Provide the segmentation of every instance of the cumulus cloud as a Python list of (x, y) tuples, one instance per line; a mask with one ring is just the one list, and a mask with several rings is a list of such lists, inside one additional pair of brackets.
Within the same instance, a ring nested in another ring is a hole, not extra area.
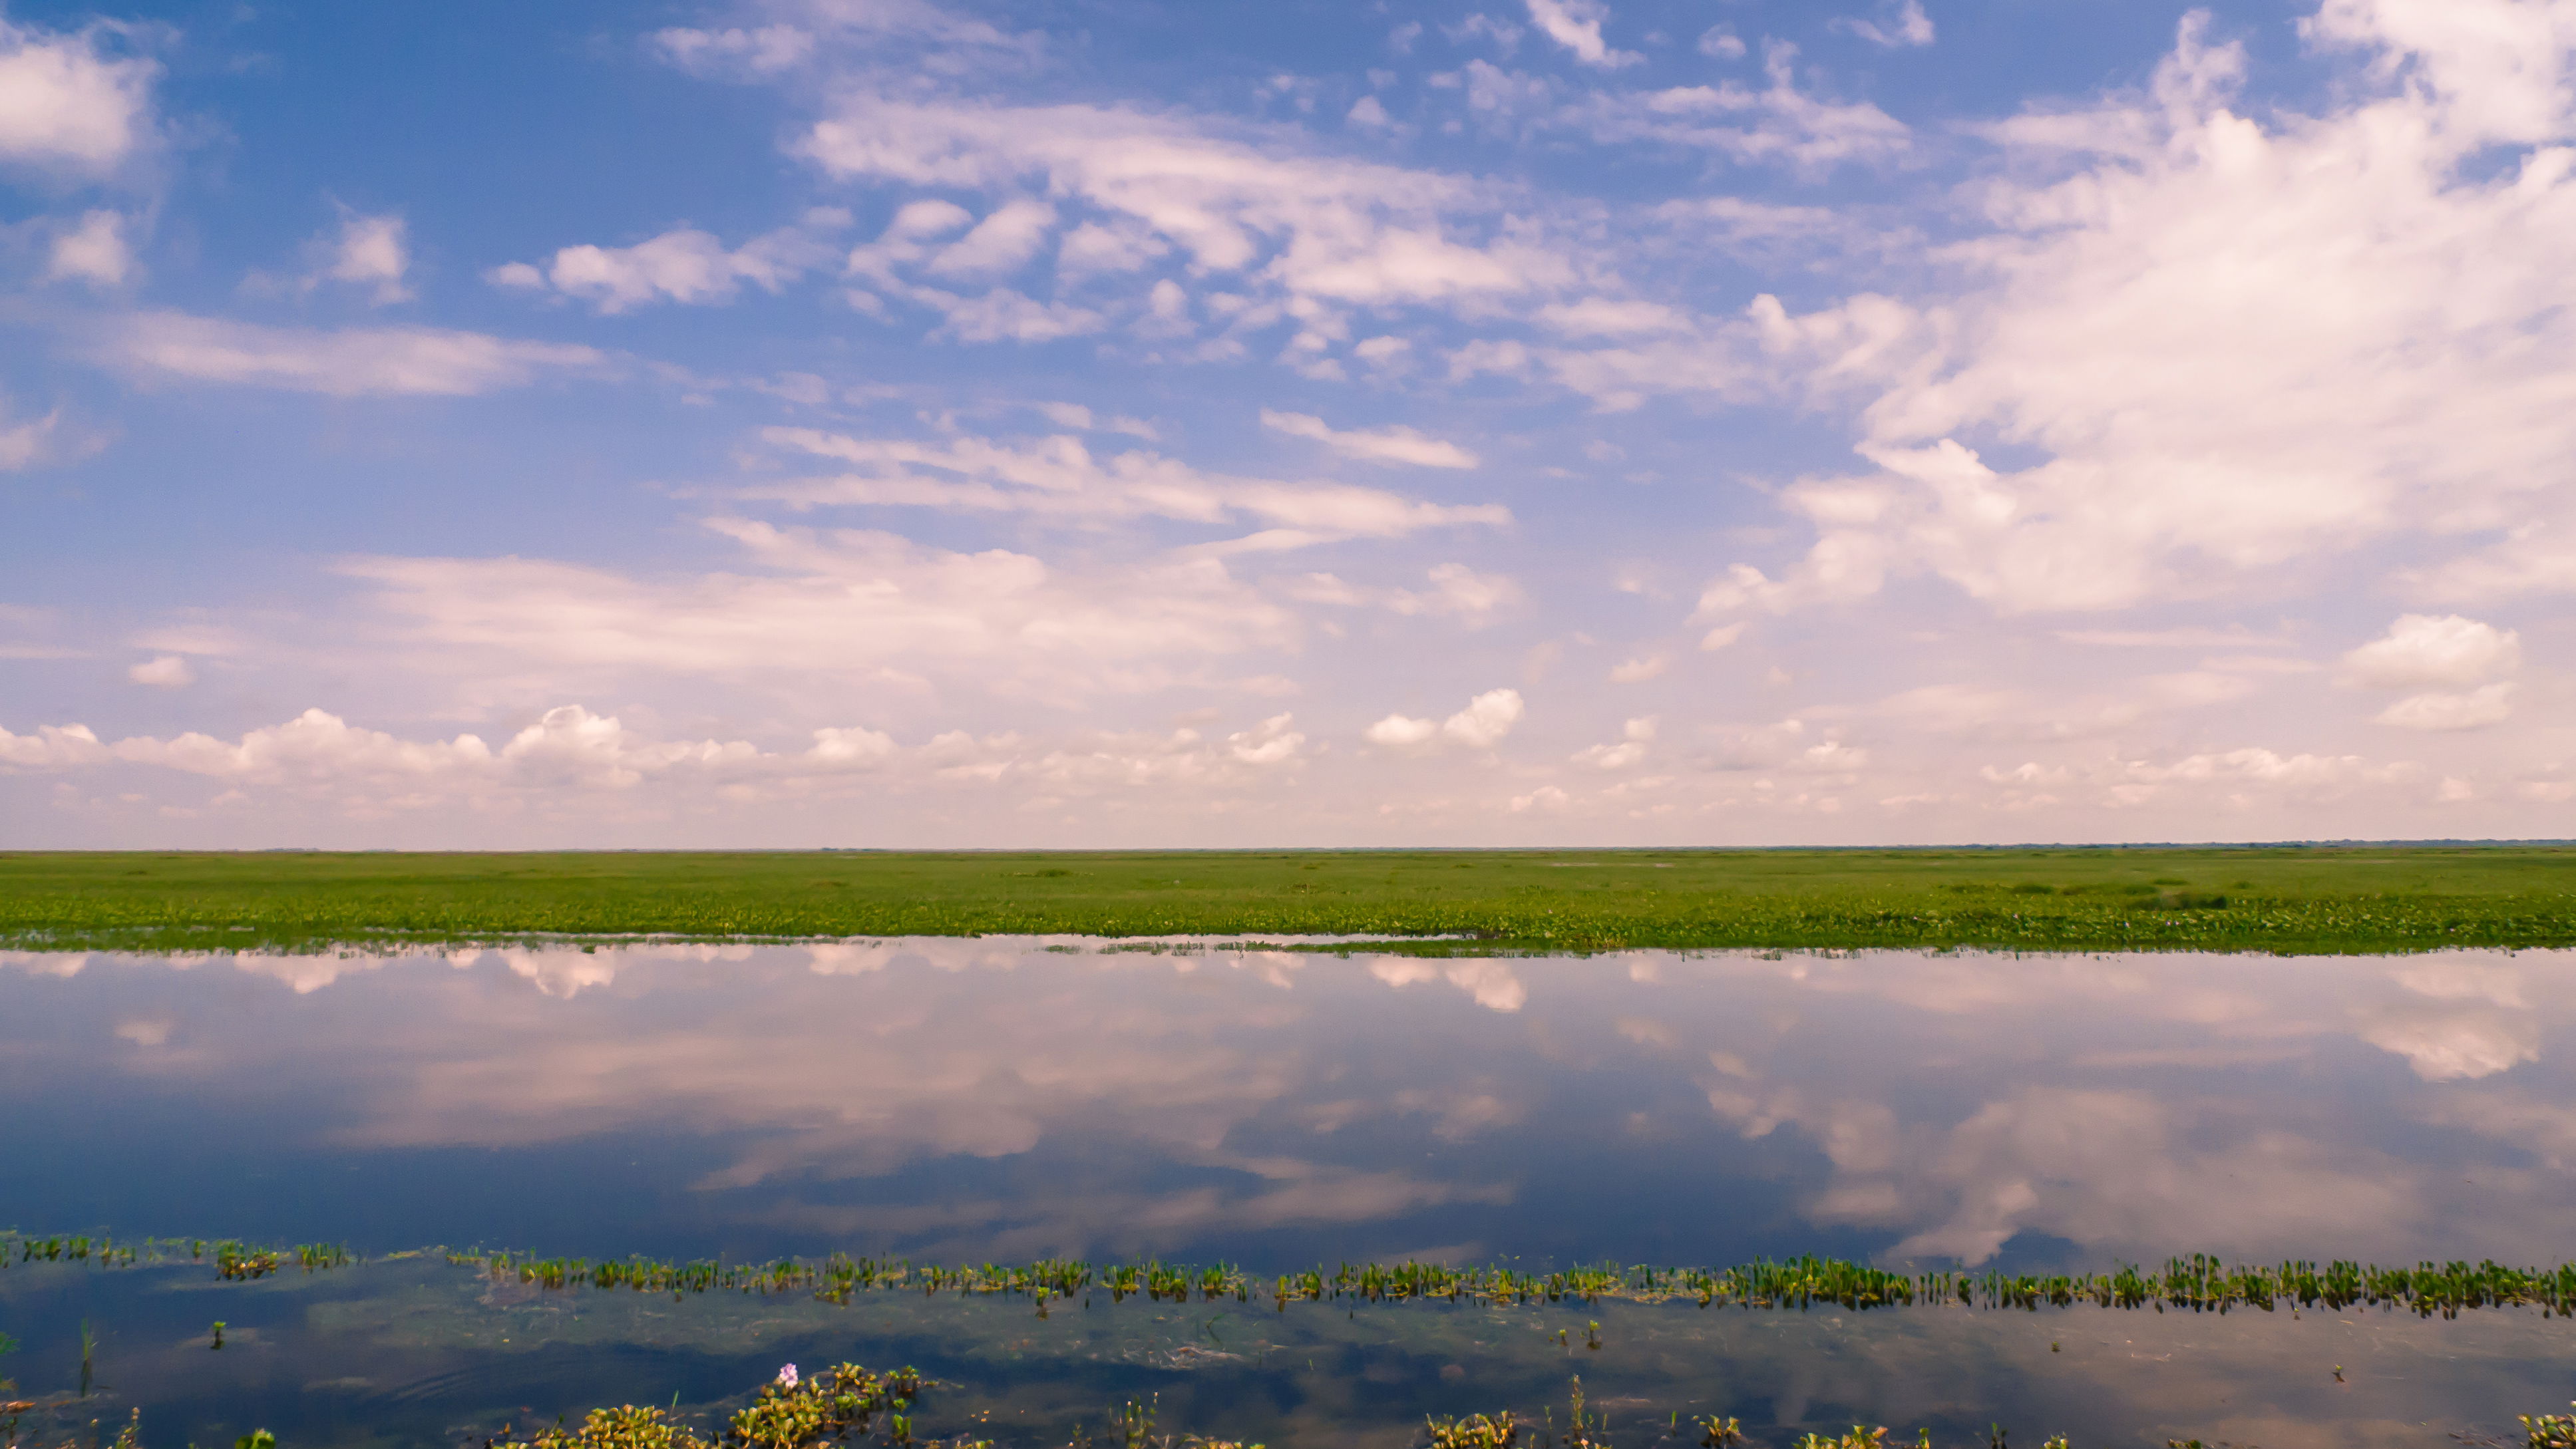
[(1038, 253), (1057, 221), (1056, 208), (1042, 201), (1021, 199), (997, 207), (957, 241), (940, 249), (927, 265), (928, 272), (944, 277), (984, 277), (1004, 275), (1017, 271)]
[(1334, 430), (1316, 416), (1264, 409), (1259, 414), (1264, 427), (1290, 435), (1312, 439), (1343, 455), (1366, 461), (1448, 469), (1468, 469), (1478, 466), (1477, 456), (1453, 443), (1429, 437), (1408, 426), (1393, 425), (1372, 429)]
[(2409, 614), (2396, 619), (2385, 635), (2345, 654), (2343, 662), (2348, 675), (2356, 683), (2375, 688), (2405, 689), (2426, 686), (2470, 686), (2519, 669), (2521, 658), (2519, 634), (2457, 615), (2438, 616)]
[(1633, 657), (1613, 667), (1608, 676), (1611, 682), (1624, 684), (1644, 682), (1661, 676), (1669, 670), (1671, 660), (1669, 655), (1658, 653)]
[(1363, 733), (1370, 743), (1397, 750), (1418, 751), (1452, 743), (1471, 749), (1489, 749), (1501, 742), (1525, 714), (1525, 705), (1519, 692), (1505, 687), (1475, 696), (1464, 709), (1438, 722), (1392, 714), (1369, 726)]
[(2433, 692), (2410, 696), (2391, 704), (2374, 717), (2377, 722), (2407, 729), (2438, 731), (2474, 729), (2502, 722), (2510, 717), (2514, 686), (2508, 682), (2500, 682), (2462, 693)]
[(196, 676), (192, 667), (184, 657), (176, 655), (160, 655), (150, 660), (132, 665), (127, 672), (129, 680), (137, 684), (168, 689), (183, 688), (195, 682)]
[(1603, 39), (1602, 26), (1611, 16), (1606, 0), (1526, 0), (1531, 20), (1536, 28), (1575, 56), (1582, 64), (1603, 68), (1615, 68), (1640, 62), (1642, 55), (1613, 49)]
[(773, 294), (838, 254), (828, 237), (849, 223), (847, 212), (824, 207), (808, 212), (799, 224), (767, 233), (729, 251), (715, 235), (684, 226), (623, 248), (584, 244), (559, 249), (548, 264), (508, 263), (486, 274), (495, 285), (520, 289), (553, 291), (590, 302), (601, 314), (615, 314), (659, 301), (708, 306), (733, 301), (745, 281)]
[(149, 142), (153, 131), (152, 90), (162, 67), (145, 57), (113, 54), (117, 42), (129, 32), (101, 22), (79, 32), (57, 32), (0, 19), (0, 163), (95, 177), (113, 172)]
[(138, 270), (126, 233), (128, 221), (122, 214), (109, 210), (86, 211), (77, 226), (57, 233), (51, 245), (44, 277), (49, 281), (78, 280), (103, 289), (121, 286)]
[(1655, 717), (1647, 716), (1626, 720), (1619, 743), (1589, 746), (1572, 757), (1575, 764), (1603, 770), (1622, 770), (1641, 762), (1657, 733), (1659, 721)]
[(2509, 681), (2486, 682), (2520, 669), (2521, 655), (2519, 633), (2456, 615), (2439, 616), (2408, 614), (2395, 621), (2384, 636), (2348, 652), (2343, 660), (2346, 681), (2367, 688), (2419, 691), (2427, 686), (2448, 686), (2410, 695), (2386, 707), (2374, 718), (2380, 723), (2414, 730), (2441, 731), (2475, 729), (2509, 719), (2514, 685)]
[(1935, 27), (1919, 0), (1902, 0), (1881, 22), (1854, 17), (1837, 18), (1833, 26), (1882, 47), (1895, 48), (1931, 45), (1936, 37)]
[(1033, 793), (1056, 799), (1166, 789), (1245, 790), (1303, 764), (1306, 739), (1285, 712), (1213, 741), (1188, 728), (1164, 733), (1102, 731), (1051, 740), (950, 731), (908, 748), (884, 732), (858, 725), (816, 728), (803, 748), (769, 749), (747, 740), (662, 740), (577, 704), (549, 708), (495, 745), (476, 733), (419, 740), (358, 726), (319, 708), (228, 741), (197, 733), (105, 741), (85, 725), (43, 727), (22, 736), (0, 727), (0, 772), (56, 773), (126, 766), (154, 768), (207, 778), (240, 792), (283, 791), (377, 812), (471, 807), (509, 808), (512, 801), (601, 792), (716, 790), (736, 802), (839, 788), (960, 789)]
[[(2329, 3), (2307, 27), (2312, 40), (2358, 52), (2368, 71), (2324, 110), (2257, 119), (2237, 107), (2246, 58), (2194, 13), (2146, 89), (2069, 109), (2034, 110), (1985, 130), (2009, 166), (1975, 193), (1991, 232), (1951, 250), (1972, 284), (1916, 302), (1865, 294), (1804, 315), (1762, 298), (1745, 314), (1739, 340), (1811, 396), (1858, 402), (1867, 472), (1794, 484), (1781, 497), (1818, 535), (1813, 551), (1783, 579), (1738, 574), (1714, 589), (1726, 608), (1788, 608), (1873, 594), (1890, 579), (1929, 571), (2001, 611), (2115, 609), (2154, 599), (2217, 595), (2383, 539), (2452, 557), (2409, 570), (2421, 592), (2491, 594), (2543, 583), (2565, 506), (2540, 487), (2576, 443), (2576, 324), (2557, 242), (2576, 221), (2576, 172), (2552, 144), (2490, 169), (2484, 148), (2576, 136), (2563, 81), (2571, 49), (2558, 7), (2462, 0), (2437, 24), (2421, 6)], [(2040, 458), (2000, 469), (1961, 439), (1981, 432)]]
[(338, 330), (269, 327), (167, 311), (135, 313), (109, 326), (92, 346), (101, 359), (126, 371), (339, 396), (472, 395), (525, 384), (550, 371), (594, 369), (607, 362), (604, 354), (585, 346), (509, 339), (471, 332), (418, 327)]
[(343, 208), (339, 234), (327, 243), (324, 277), (368, 288), (375, 303), (385, 305), (408, 300), (413, 294), (404, 284), (410, 261), (407, 237), (407, 222), (399, 215), (365, 215)]
[(58, 408), (39, 418), (13, 422), (0, 412), (0, 472), (16, 471), (55, 461), (83, 450), (74, 440), (69, 439), (63, 426), (63, 412)]

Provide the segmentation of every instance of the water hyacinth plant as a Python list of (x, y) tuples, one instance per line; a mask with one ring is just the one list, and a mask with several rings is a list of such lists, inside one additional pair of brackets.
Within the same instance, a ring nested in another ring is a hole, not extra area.
[[(2540, 1416), (2518, 1416), (2528, 1435), (2528, 1449), (2576, 1449), (2576, 1415), (2544, 1415)], [(2571, 1408), (2576, 1408), (2576, 1403), (2571, 1403)]]

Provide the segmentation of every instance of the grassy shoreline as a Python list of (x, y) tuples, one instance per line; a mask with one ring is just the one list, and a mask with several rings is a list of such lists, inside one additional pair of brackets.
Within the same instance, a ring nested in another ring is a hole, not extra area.
[(1433, 955), (1628, 949), (1964, 947), (2058, 951), (2201, 950), (2329, 954), (2576, 946), (2576, 846), (2447, 844), (2043, 849), (1225, 852), (285, 853), (0, 852), (0, 945), (22, 949), (277, 950), (479, 942), (539, 937), (765, 939), (917, 935), (1457, 936), (1396, 946)]

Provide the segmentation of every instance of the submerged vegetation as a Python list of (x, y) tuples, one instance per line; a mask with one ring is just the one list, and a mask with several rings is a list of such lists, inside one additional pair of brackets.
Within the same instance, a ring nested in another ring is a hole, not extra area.
[(755, 939), (913, 935), (1454, 936), (1405, 948), (1453, 953), (1671, 948), (1985, 947), (2048, 950), (2178, 949), (2343, 952), (2576, 945), (2576, 847), (2548, 845), (2335, 846), (2011, 849), (946, 853), (838, 852), (497, 854), (0, 852), (0, 943), (70, 949), (203, 950), (484, 942), (552, 937)]

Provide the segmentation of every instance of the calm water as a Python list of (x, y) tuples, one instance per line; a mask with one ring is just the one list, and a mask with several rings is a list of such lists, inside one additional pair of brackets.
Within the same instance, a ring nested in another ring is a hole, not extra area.
[[(1102, 953), (988, 939), (768, 948), (494, 951), (392, 958), (0, 955), (0, 1099), (10, 1122), (0, 1227), (348, 1243), (372, 1255), (441, 1242), (572, 1254), (754, 1257), (844, 1251), (954, 1260), (1156, 1256), (1277, 1270), (1350, 1260), (1721, 1263), (1812, 1251), (1901, 1263), (2090, 1268), (2202, 1250), (2240, 1258), (2576, 1258), (2576, 958), (2556, 952), (2383, 958), (1622, 955), (1580, 959), (1444, 960), (1190, 948)], [(2430, 1324), (2384, 1314), (1752, 1313), (1616, 1304), (1589, 1309), (1066, 1307), (1039, 1321), (1025, 1304), (537, 1294), (416, 1257), (325, 1275), (219, 1285), (202, 1266), (102, 1271), (24, 1264), (0, 1272), (0, 1328), (26, 1342), (0, 1369), (36, 1396), (76, 1386), (80, 1321), (98, 1332), (100, 1394), (42, 1411), (63, 1424), (146, 1406), (146, 1445), (226, 1442), (258, 1420), (305, 1444), (450, 1441), (605, 1401), (671, 1401), (712, 1414), (787, 1358), (914, 1362), (947, 1382), (924, 1428), (1056, 1444), (1114, 1400), (1161, 1394), (1167, 1430), (1401, 1445), (1423, 1413), (1559, 1403), (1572, 1373), (1611, 1407), (1617, 1443), (1653, 1444), (1674, 1412), (1737, 1412), (1766, 1444), (1862, 1416), (1981, 1442), (1990, 1421), (2094, 1443), (2450, 1443), (2576, 1399), (2576, 1324), (2507, 1311)]]

